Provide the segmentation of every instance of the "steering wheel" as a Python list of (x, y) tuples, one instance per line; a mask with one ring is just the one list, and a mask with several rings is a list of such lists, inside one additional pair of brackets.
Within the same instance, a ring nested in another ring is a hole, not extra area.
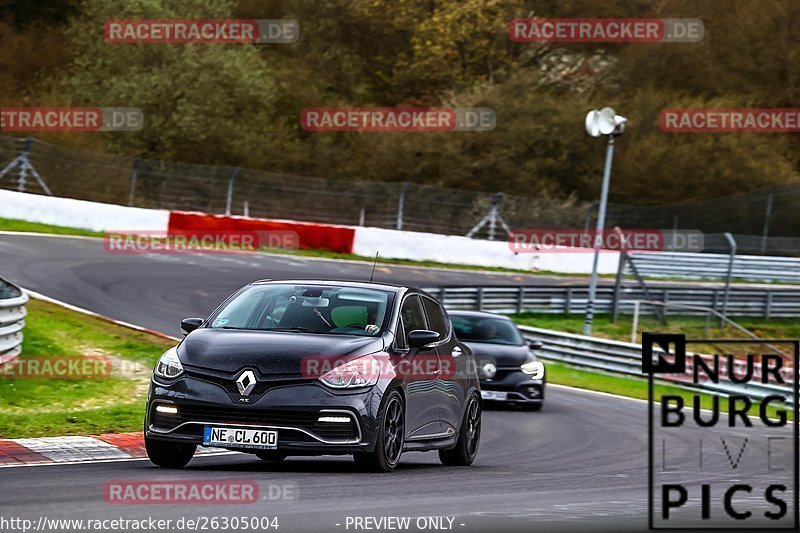
[(366, 330), (366, 325), (362, 324), (352, 323), (354, 324), (349, 324), (343, 327), (346, 328), (355, 328), (363, 330)]

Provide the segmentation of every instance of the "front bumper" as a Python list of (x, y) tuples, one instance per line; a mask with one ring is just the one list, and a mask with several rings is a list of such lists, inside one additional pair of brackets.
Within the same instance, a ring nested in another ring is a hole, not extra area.
[(545, 381), (542, 379), (533, 380), (530, 375), (524, 373), (517, 368), (511, 369), (499, 368), (495, 376), (491, 379), (484, 377), (480, 379), (480, 383), (481, 391), (493, 391), (506, 393), (506, 399), (502, 400), (484, 399), (484, 401), (500, 401), (511, 404), (539, 404), (543, 403), (545, 395)]
[[(145, 433), (147, 438), (202, 445), (205, 426), (241, 427), (277, 430), (278, 434), (278, 451), (297, 454), (329, 454), (371, 451), (374, 447), (377, 415), (381, 396), (376, 386), (354, 392), (333, 391), (316, 382), (302, 382), (271, 387), (259, 396), (244, 398), (217, 383), (189, 376), (183, 376), (170, 383), (152, 382), (148, 397)], [(177, 414), (157, 412), (158, 405), (168, 405), (177, 408)], [(229, 448), (252, 452), (257, 450)], [(347, 417), (349, 422), (338, 421)]]

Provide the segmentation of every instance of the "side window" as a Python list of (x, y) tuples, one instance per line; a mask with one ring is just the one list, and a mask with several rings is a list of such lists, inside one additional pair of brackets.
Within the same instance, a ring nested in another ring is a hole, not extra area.
[(405, 349), (408, 345), (407, 338), (409, 333), (414, 330), (425, 329), (427, 328), (421, 305), (419, 299), (415, 294), (405, 299), (402, 305), (400, 314), (402, 326), (402, 339), (398, 339), (398, 346)]
[(442, 340), (446, 338), (449, 330), (448, 327), (447, 318), (439, 304), (430, 298), (423, 297), (422, 300), (429, 324), (429, 329), (439, 333), (439, 339)]

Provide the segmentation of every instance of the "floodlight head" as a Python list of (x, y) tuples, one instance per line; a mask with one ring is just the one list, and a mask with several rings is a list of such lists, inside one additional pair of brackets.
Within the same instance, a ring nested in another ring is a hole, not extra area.
[(615, 113), (611, 107), (606, 107), (599, 111), (593, 110), (588, 113), (585, 120), (585, 126), (588, 134), (593, 137), (597, 137), (604, 135), (621, 134), (624, 130), (627, 119)]

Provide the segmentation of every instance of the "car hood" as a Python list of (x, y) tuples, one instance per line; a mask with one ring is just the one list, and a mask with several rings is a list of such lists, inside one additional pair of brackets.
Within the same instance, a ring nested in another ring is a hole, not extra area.
[(235, 372), (245, 367), (258, 369), (262, 374), (301, 375), (301, 363), (306, 358), (329, 358), (334, 359), (341, 356), (357, 356), (379, 351), (384, 347), (383, 338), (286, 332), (248, 331), (202, 328), (191, 332), (178, 347), (178, 355), (184, 366), (223, 372)]
[(531, 360), (529, 347), (526, 345), (517, 346), (497, 344), (469, 342), (463, 342), (470, 348), (478, 362), (488, 362), (493, 359), (494, 364), (498, 367), (505, 367), (518, 366)]

